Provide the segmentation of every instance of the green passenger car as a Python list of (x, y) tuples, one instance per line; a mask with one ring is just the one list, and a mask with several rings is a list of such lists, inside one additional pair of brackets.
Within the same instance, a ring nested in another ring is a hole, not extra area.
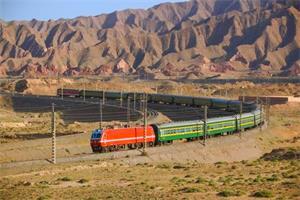
[(253, 112), (255, 120), (255, 126), (260, 125), (258, 124), (262, 123), (263, 119), (263, 115), (260, 110), (257, 110)]
[(193, 105), (193, 97), (189, 96), (174, 96), (174, 102), (175, 104), (186, 105)]
[(182, 139), (193, 138), (199, 137), (204, 135), (203, 132), (203, 122), (199, 120), (195, 120), (193, 121), (177, 122), (164, 124), (162, 125), (154, 125), (155, 132), (157, 133), (156, 138), (157, 136), (157, 141), (160, 142), (170, 141)]
[[(100, 91), (86, 90), (85, 93), (85, 97), (88, 98), (98, 98), (102, 97), (102, 92)], [(82, 89), (80, 92), (81, 97), (82, 96), (84, 96), (84, 92)]]
[[(237, 120), (238, 130), (240, 130), (240, 128), (244, 129), (253, 127), (255, 126), (254, 115), (253, 113), (244, 113), (243, 115), (242, 113), (242, 118), (240, 118), (240, 115), (237, 115)], [(241, 127), (240, 125), (241, 123)]]
[(172, 104), (173, 102), (173, 98), (175, 98), (171, 95), (154, 94), (153, 94), (151, 94), (148, 96), (152, 98), (149, 98), (149, 101), (152, 101), (158, 103), (162, 103), (160, 102), (165, 103)]
[(212, 107), (210, 106), (212, 105), (211, 98), (199, 97), (194, 97), (193, 100), (194, 102), (192, 103), (196, 106), (203, 106), (207, 105), (208, 107)]
[(227, 133), (231, 133), (235, 131), (236, 131), (236, 118), (231, 116), (229, 117), (212, 118), (207, 120), (207, 129), (206, 127), (207, 133), (205, 134), (210, 135), (215, 135)]

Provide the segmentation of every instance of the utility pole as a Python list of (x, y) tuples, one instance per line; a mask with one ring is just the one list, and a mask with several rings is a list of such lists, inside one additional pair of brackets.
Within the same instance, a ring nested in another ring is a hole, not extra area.
[(270, 114), (270, 99), (271, 98), (267, 97), (266, 102), (266, 122), (267, 126), (269, 126)]
[(143, 155), (146, 155), (146, 145), (147, 129), (147, 94), (144, 94), (144, 140), (143, 151)]
[(86, 96), (85, 92), (86, 94), (85, 89), (86, 91), (85, 79), (84, 77), (84, 81), (83, 86), (84, 84), (83, 93), (83, 100), (85, 101), (86, 97), (85, 94)]
[(260, 129), (260, 133), (262, 131), (263, 119), (263, 105), (261, 100), (260, 105), (260, 125), (259, 123)]
[(208, 107), (206, 104), (204, 107), (204, 128), (203, 126), (204, 134), (204, 147), (206, 144), (207, 130), (207, 119)]
[(56, 164), (56, 132), (55, 117), (55, 105), (56, 104), (52, 103), (52, 111), (51, 124), (52, 140), (52, 163), (55, 164)]
[(64, 92), (63, 93), (64, 88), (63, 81), (61, 83), (61, 98), (63, 101), (64, 98), (64, 94), (63, 96)]
[(136, 93), (134, 91), (133, 96), (133, 109), (135, 112), (136, 108)]
[(242, 120), (243, 106), (243, 101), (240, 101), (240, 128), (239, 126), (240, 130), (239, 133), (241, 134), (239, 134), (241, 138), (242, 128)]
[(127, 127), (130, 127), (130, 96), (128, 96), (127, 103)]
[(123, 91), (121, 91), (120, 96), (120, 107), (124, 106), (123, 105), (123, 96), (122, 98), (123, 94)]
[(145, 96), (143, 93), (142, 96), (140, 98), (140, 111), (143, 112), (144, 112), (144, 108), (143, 105), (144, 107), (144, 102)]
[(105, 104), (105, 90), (103, 90), (103, 94), (102, 97), (103, 99), (102, 98), (102, 103)]
[(102, 119), (103, 121), (102, 116), (102, 109), (103, 111), (102, 104), (101, 100), (100, 98), (99, 105), (99, 112), (100, 116), (98, 117), (100, 117), (99, 122), (99, 128), (101, 131), (102, 127)]

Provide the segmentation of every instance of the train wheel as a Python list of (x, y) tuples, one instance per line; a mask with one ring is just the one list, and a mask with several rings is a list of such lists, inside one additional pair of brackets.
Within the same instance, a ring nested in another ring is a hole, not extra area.
[(107, 152), (107, 148), (106, 147), (102, 147), (100, 151), (100, 152), (104, 153)]
[(97, 153), (98, 151), (96, 149), (92, 148), (93, 153)]
[(148, 142), (147, 145), (149, 147), (153, 147), (154, 145), (154, 143), (152, 142)]
[(115, 151), (115, 147), (114, 146), (110, 146), (109, 149), (110, 153), (111, 152)]

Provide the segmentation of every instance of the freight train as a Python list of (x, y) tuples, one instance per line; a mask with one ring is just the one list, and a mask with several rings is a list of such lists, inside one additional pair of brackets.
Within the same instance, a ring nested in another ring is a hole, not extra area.
[[(157, 94), (147, 94), (147, 98), (148, 102), (171, 104), (200, 107), (207, 106), (210, 108), (228, 110), (236, 113), (240, 111), (241, 102), (236, 100), (229, 100), (223, 99), (202, 97), (182, 96), (173, 95)], [(114, 100), (118, 100), (123, 99), (125, 102), (129, 97), (132, 102), (134, 100), (139, 101), (143, 99), (144, 93), (121, 92), (111, 91), (100, 91), (86, 90), (64, 89), (57, 89), (57, 95), (66, 97), (93, 98), (102, 98)], [(255, 102), (242, 102), (242, 112), (249, 112), (255, 110), (257, 106)]]
[(242, 130), (253, 128), (263, 123), (263, 118), (261, 110), (255, 110), (255, 111), (227, 117), (211, 118), (206, 121), (200, 120), (167, 123), (159, 125), (155, 124), (145, 127), (133, 127), (114, 129), (104, 129), (102, 130), (98, 129), (93, 132), (91, 136), (90, 143), (93, 152), (104, 152), (115, 151), (121, 149), (131, 149), (143, 147), (144, 143), (148, 146), (156, 146), (173, 143), (173, 141), (185, 139), (189, 141), (213, 136), (232, 134)]

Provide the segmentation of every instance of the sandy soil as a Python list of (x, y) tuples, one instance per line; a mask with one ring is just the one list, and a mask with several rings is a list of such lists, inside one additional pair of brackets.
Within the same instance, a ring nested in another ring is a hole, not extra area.
[[(299, 199), (300, 171), (299, 157), (300, 153), (300, 104), (293, 104), (271, 106), (271, 114), (269, 126), (262, 130), (254, 130), (238, 135), (226, 136), (208, 139), (206, 147), (198, 141), (188, 143), (181, 141), (169, 146), (151, 148), (147, 150), (148, 156), (141, 156), (137, 150), (103, 154), (88, 154), (91, 152), (88, 143), (90, 134), (84, 133), (60, 136), (57, 140), (59, 164), (52, 166), (45, 160), (51, 156), (50, 148), (51, 142), (50, 138), (6, 138), (6, 142), (0, 145), (0, 199), (105, 199), (109, 198), (114, 199), (215, 199), (227, 197), (231, 199), (254, 199), (259, 196), (267, 196), (274, 199)], [(275, 85), (263, 87), (262, 91), (274, 92), (280, 88), (287, 94), (297, 93), (299, 88), (297, 85), (283, 86)], [(285, 149), (293, 157), (283, 156), (274, 160), (264, 160), (264, 154), (279, 148)], [(10, 111), (10, 102), (2, 99), (2, 113)], [(23, 123), (24, 119), (18, 112), (11, 123)], [(77, 124), (78, 128), (86, 129), (92, 125), (88, 124)], [(253, 88), (262, 87), (255, 84)], [(240, 87), (232, 84), (230, 87)], [(238, 97), (238, 91), (233, 94)], [(28, 162), (25, 160), (37, 160)]]

